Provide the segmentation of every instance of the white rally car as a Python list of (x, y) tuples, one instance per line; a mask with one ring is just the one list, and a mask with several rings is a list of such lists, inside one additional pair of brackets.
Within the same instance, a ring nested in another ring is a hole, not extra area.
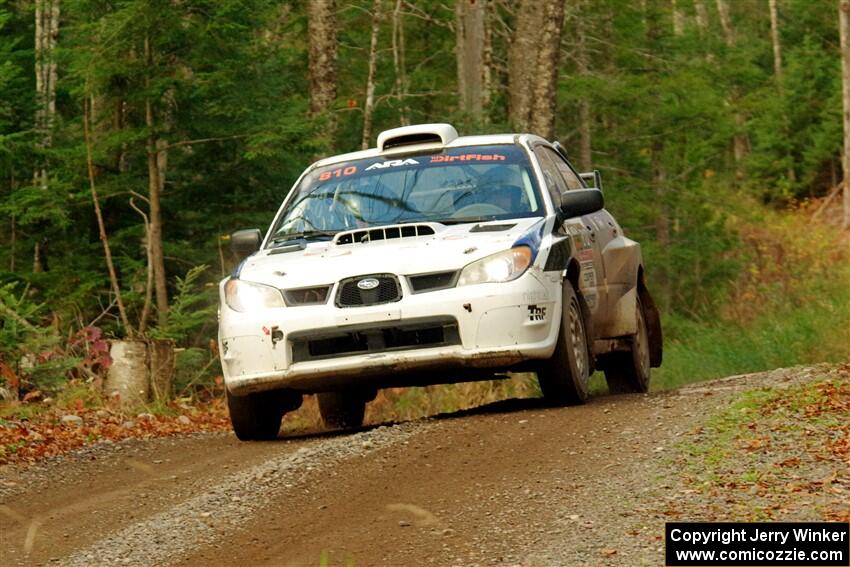
[(310, 165), (288, 194), (264, 238), (258, 229), (234, 232), (231, 246), (244, 260), (220, 286), (219, 347), (232, 425), (239, 439), (268, 439), (277, 436), (283, 414), (298, 407), (304, 394), (317, 393), (322, 419), (330, 426), (355, 427), (362, 423), (365, 406), (381, 388), (492, 379), (509, 371), (537, 371), (544, 397), (553, 404), (577, 404), (587, 400), (587, 383), (594, 368), (603, 370), (612, 392), (647, 391), (651, 368), (661, 364), (662, 345), (659, 315), (647, 289), (639, 243), (627, 238), (617, 222), (604, 208), (598, 173), (577, 175), (561, 147), (529, 133), (462, 137), (448, 124), (425, 124), (381, 132), (376, 148), (327, 158)]

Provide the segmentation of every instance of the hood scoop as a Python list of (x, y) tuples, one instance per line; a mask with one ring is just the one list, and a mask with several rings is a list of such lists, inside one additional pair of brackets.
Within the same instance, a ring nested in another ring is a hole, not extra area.
[(500, 232), (509, 230), (515, 227), (516, 223), (510, 224), (477, 224), (470, 229), (469, 233), (488, 232)]
[(363, 244), (378, 241), (402, 238), (426, 236), (434, 235), (442, 226), (425, 223), (414, 224), (392, 225), (337, 233), (334, 239), (334, 244), (338, 246), (357, 244)]

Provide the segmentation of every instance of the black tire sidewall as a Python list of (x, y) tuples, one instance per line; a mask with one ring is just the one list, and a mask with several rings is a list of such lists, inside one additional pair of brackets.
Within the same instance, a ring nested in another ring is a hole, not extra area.
[[(631, 360), (634, 370), (634, 385), (637, 391), (642, 392), (647, 392), (650, 379), (650, 369), (649, 336), (645, 313), (642, 303), (638, 297), (636, 310), (637, 326), (636, 333), (631, 351)], [(646, 350), (646, 356), (645, 367), (642, 363), (638, 342), (640, 333)]]
[(578, 323), (583, 334), (584, 352), (588, 352), (588, 340), (584, 314), (577, 294), (571, 282), (565, 282), (563, 288), (562, 331), (559, 335), (560, 345), (565, 351), (565, 357), (569, 366), (569, 378), (572, 382), (578, 401), (585, 402), (588, 397), (589, 371), (590, 363), (589, 356), (585, 353), (585, 368), (583, 373), (578, 368), (578, 362), (575, 355), (570, 326), (570, 306), (574, 305), (578, 314)]
[(237, 437), (241, 440), (271, 440), (276, 438), (279, 432), (283, 414), (283, 408), (275, 404), (272, 394), (255, 393), (237, 397), (226, 390), (226, 398), (232, 427)]

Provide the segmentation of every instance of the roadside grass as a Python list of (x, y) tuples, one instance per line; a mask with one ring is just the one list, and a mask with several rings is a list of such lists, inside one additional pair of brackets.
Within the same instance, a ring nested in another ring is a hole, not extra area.
[[(688, 512), (690, 519), (731, 521), (782, 520), (817, 520), (850, 521), (850, 469), (847, 464), (850, 453), (850, 365), (840, 365), (812, 382), (787, 388), (769, 388), (743, 393), (736, 402), (712, 415), (675, 448), (677, 456), (672, 464), (680, 472), (681, 492), (703, 496), (688, 498)], [(677, 516), (677, 511), (670, 508), (664, 515)]]
[(668, 389), (692, 382), (803, 364), (850, 361), (850, 275), (843, 285), (839, 280), (823, 286), (818, 297), (802, 303), (784, 302), (747, 323), (725, 320), (712, 323), (694, 322), (679, 322), (676, 336), (665, 341), (664, 364), (653, 372), (653, 389)]
[(668, 315), (662, 318), (665, 334), (665, 353), (663, 366), (654, 372), (653, 389), (666, 389), (697, 381), (802, 364), (850, 361), (850, 236), (825, 223), (812, 221), (813, 203), (791, 211), (775, 211), (755, 203), (741, 208), (741, 217), (730, 220), (740, 243), (726, 260), (744, 267), (734, 280), (727, 283), (726, 300), (710, 314), (689, 317)]

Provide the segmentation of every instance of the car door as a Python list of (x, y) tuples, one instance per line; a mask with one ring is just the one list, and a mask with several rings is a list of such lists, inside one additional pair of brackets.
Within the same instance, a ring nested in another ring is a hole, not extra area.
[[(593, 218), (599, 213), (564, 219), (560, 232), (572, 240), (573, 255), (580, 265), (579, 289), (590, 311), (594, 326), (601, 322), (606, 304), (604, 283), (605, 279), (599, 226), (600, 219)], [(560, 203), (560, 195), (566, 191), (585, 188), (582, 182), (558, 153), (549, 147), (541, 144), (535, 147), (536, 154), (554, 202), (557, 207)]]
[[(588, 216), (591, 222), (592, 228), (592, 237), (599, 245), (600, 251), (604, 251), (610, 242), (619, 235), (620, 230), (614, 218), (605, 208)], [(559, 172), (564, 179), (566, 185), (569, 190), (581, 189), (586, 187), (580, 177), (560, 153), (552, 152), (552, 158)]]

